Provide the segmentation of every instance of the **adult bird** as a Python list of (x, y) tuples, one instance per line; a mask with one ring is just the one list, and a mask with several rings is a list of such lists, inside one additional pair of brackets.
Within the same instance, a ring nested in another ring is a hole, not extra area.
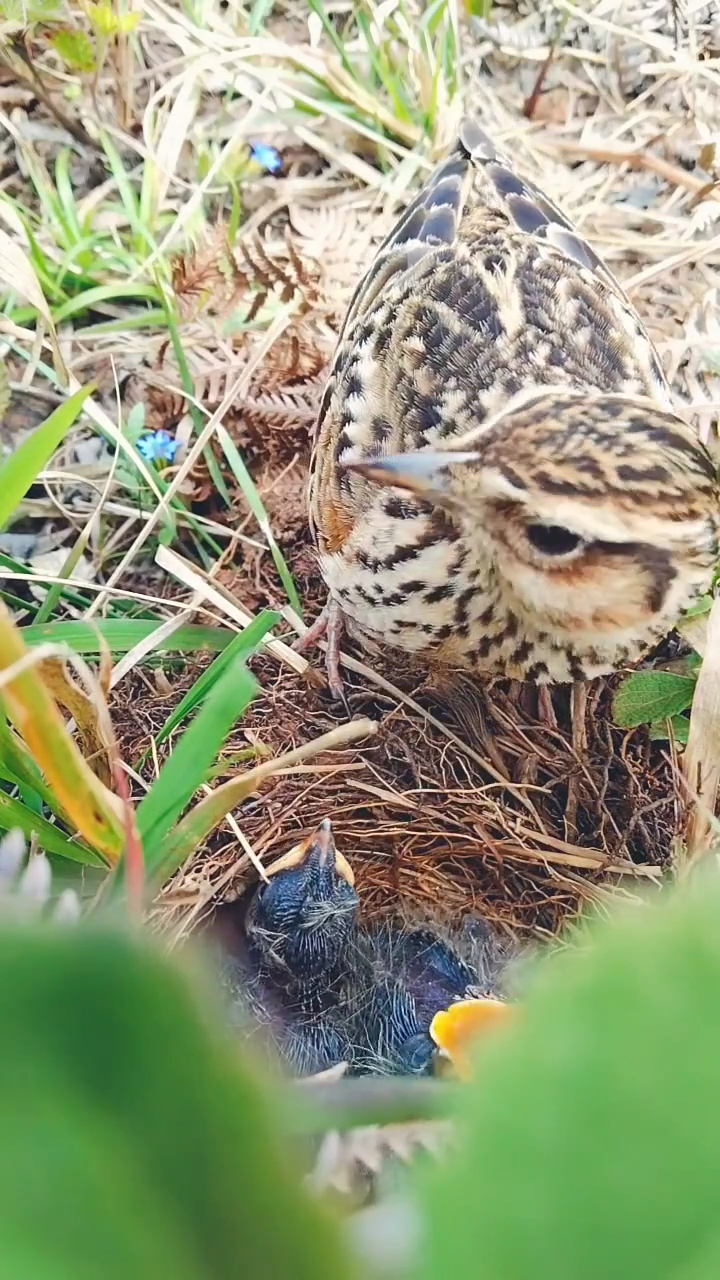
[(709, 587), (718, 556), (719, 492), (715, 464), (695, 432), (676, 411), (656, 352), (633, 306), (601, 259), (541, 191), (523, 179), (474, 121), (464, 121), (456, 145), (395, 225), (355, 292), (346, 317), (322, 402), (311, 470), (310, 519), (329, 596), (326, 608), (298, 645), (306, 649), (326, 635), (329, 687), (343, 694), (337, 653), (344, 628), (366, 648), (391, 647), (449, 667), (547, 684), (588, 680), (634, 662), (671, 630), (681, 612)]

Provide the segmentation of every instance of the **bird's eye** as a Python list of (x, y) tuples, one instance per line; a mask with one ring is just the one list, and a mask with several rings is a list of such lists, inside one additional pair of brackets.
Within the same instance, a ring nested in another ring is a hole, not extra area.
[(527, 527), (527, 536), (532, 546), (538, 551), (545, 555), (552, 556), (564, 556), (576, 550), (581, 542), (580, 537), (571, 531), (561, 526), (551, 525), (533, 524)]

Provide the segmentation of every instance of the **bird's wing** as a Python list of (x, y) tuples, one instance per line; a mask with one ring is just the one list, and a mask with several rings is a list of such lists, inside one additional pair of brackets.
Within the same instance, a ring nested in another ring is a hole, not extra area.
[[(461, 126), (458, 147), (473, 167), (475, 176), (475, 197), (478, 203), (498, 208), (506, 212), (517, 229), (531, 236), (573, 264), (592, 273), (615, 295), (640, 335), (649, 342), (635, 309), (616, 278), (597, 254), (558, 207), (535, 185), (519, 176), (511, 161), (499, 150), (485, 132), (471, 119), (466, 119)], [(665, 388), (667, 384), (657, 353), (651, 348), (656, 366), (652, 372), (659, 386)]]
[[(415, 265), (436, 248), (452, 246), (462, 233), (463, 220), (474, 208), (495, 209), (506, 213), (516, 229), (527, 234), (579, 267), (592, 272), (614, 293), (644, 337), (644, 332), (634, 309), (616, 277), (563, 213), (537, 186), (521, 177), (512, 163), (473, 119), (468, 117), (462, 123), (456, 145), (450, 155), (436, 167), (425, 186), (407, 208), (379, 249), (373, 262), (353, 295), (342, 329), (339, 346), (355, 318), (368, 310), (380, 292), (397, 276)], [(667, 385), (659, 359), (653, 351), (657, 364), (654, 373), (660, 386)]]
[(440, 247), (451, 247), (456, 241), (464, 210), (470, 197), (474, 180), (472, 157), (461, 144), (457, 144), (449, 156), (436, 167), (425, 185), (407, 207), (379, 248), (371, 265), (357, 287), (349, 305), (340, 336), (340, 344), (355, 318), (368, 310), (381, 291), (386, 289), (392, 280), (420, 262), (427, 254)]

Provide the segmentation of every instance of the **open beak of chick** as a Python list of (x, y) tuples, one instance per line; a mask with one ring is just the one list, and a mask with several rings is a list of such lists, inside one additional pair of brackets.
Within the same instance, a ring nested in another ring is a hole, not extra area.
[(436, 1013), (430, 1025), (430, 1035), (438, 1049), (438, 1066), (440, 1073), (450, 1071), (461, 1079), (467, 1079), (471, 1077), (475, 1045), (481, 1038), (509, 1021), (513, 1016), (512, 1007), (502, 1001), (478, 998), (461, 1000)]
[(354, 874), (349, 863), (335, 845), (331, 822), (327, 817), (310, 836), (274, 862), (267, 872), (268, 877), (295, 868), (304, 867), (309, 873), (314, 866), (323, 871), (332, 872), (354, 887)]

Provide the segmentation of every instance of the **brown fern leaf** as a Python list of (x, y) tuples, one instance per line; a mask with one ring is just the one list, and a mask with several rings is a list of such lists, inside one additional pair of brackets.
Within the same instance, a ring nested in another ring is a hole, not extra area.
[(191, 319), (204, 312), (219, 315), (229, 314), (236, 304), (239, 296), (247, 284), (245, 274), (239, 272), (230, 248), (227, 226), (219, 224), (204, 242), (175, 256), (171, 264), (172, 284), (181, 318), (185, 320)]
[(183, 316), (199, 311), (208, 297), (219, 287), (224, 287), (224, 278), (219, 266), (219, 259), (222, 243), (225, 239), (224, 230), (219, 229), (205, 244), (193, 247), (176, 255), (171, 262), (171, 279), (174, 292)]
[(299, 305), (299, 313), (304, 314), (317, 304), (321, 296), (321, 283), (322, 271), (319, 263), (301, 255), (293, 243), (292, 231), (288, 226), (283, 243), (266, 243), (258, 236), (240, 243), (237, 254), (248, 284), (258, 290), (258, 297), (253, 304), (252, 311), (255, 316), (271, 293), (285, 303), (295, 300)]
[[(248, 389), (233, 405), (230, 412), (233, 416), (251, 416), (256, 421), (263, 420), (270, 429), (311, 423), (318, 409), (322, 390), (322, 380), (318, 377), (301, 381), (297, 386), (288, 385), (289, 380), (277, 378), (278, 386), (271, 385), (274, 380), (262, 377), (252, 379)], [(211, 412), (225, 399), (229, 389), (235, 382), (244, 365), (217, 365), (204, 371), (195, 378), (195, 397)]]
[(257, 379), (262, 386), (270, 390), (276, 390), (319, 377), (326, 369), (331, 359), (335, 336), (330, 333), (326, 339), (313, 325), (297, 319), (277, 341), (269, 353), (266, 362)]

